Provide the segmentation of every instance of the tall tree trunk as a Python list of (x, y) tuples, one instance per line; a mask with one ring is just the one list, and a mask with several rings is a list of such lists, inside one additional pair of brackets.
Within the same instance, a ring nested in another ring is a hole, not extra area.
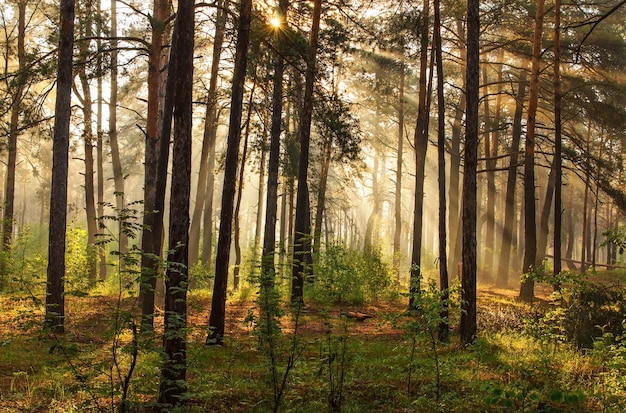
[(75, 6), (73, 0), (60, 0), (60, 18), (56, 99), (53, 144), (53, 154), (48, 253), (45, 325), (53, 331), (60, 333), (64, 332), (64, 316), (65, 312), (64, 299), (65, 249), (68, 169), (70, 116), (71, 116), (72, 61), (74, 37), (74, 24)]
[(303, 305), (303, 294), (304, 280), (312, 274), (311, 263), (310, 230), (310, 215), (308, 185), (308, 169), (311, 125), (313, 106), (313, 96), (316, 73), (316, 66), (318, 41), (320, 26), (322, 0), (314, 0), (313, 18), (309, 42), (309, 51), (306, 55), (306, 66), (304, 103), (300, 120), (299, 134), (300, 154), (298, 169), (298, 183), (296, 203), (296, 214), (294, 228), (294, 233), (292, 275), (291, 303)]
[(534, 297), (534, 282), (532, 275), (536, 265), (537, 252), (536, 227), (535, 182), (535, 138), (536, 118), (539, 95), (539, 82), (542, 46), (541, 42), (542, 38), (544, 13), (544, 0), (538, 0), (535, 21), (529, 97), (526, 140), (525, 145), (524, 174), (525, 242), (525, 249), (523, 267), (523, 272), (530, 276), (522, 281), (520, 288), (520, 298), (529, 301)]
[(187, 318), (186, 313), (186, 303), (188, 272), (189, 213), (191, 180), (192, 122), (193, 56), (194, 46), (194, 0), (179, 0), (177, 15), (177, 34), (172, 46), (176, 51), (176, 75), (174, 100), (173, 165), (170, 203), (169, 246), (165, 301), (165, 315), (163, 341), (164, 359), (161, 370), (161, 377), (159, 395), (159, 403), (163, 411), (171, 411), (172, 407), (181, 409), (185, 405), (186, 381), (186, 352), (187, 348), (186, 335)]
[(420, 74), (419, 81), (418, 114), (414, 138), (416, 172), (415, 177), (415, 195), (412, 258), (411, 259), (409, 309), (417, 309), (417, 297), (421, 289), (420, 285), (422, 276), (421, 269), (422, 232), (423, 214), (425, 169), (426, 155), (428, 144), (428, 129), (429, 113), (427, 99), (428, 38), (429, 34), (429, 0), (423, 0), (422, 27), (420, 38)]
[(441, 302), (440, 321), (438, 336), (440, 341), (447, 341), (449, 329), (448, 312), (448, 299), (449, 295), (448, 286), (447, 248), (446, 213), (446, 196), (445, 192), (446, 186), (445, 143), (445, 114), (444, 81), (441, 32), (440, 5), (440, 0), (434, 0), (434, 44), (436, 56), (437, 78), (438, 124), (438, 176), (439, 198), (439, 263), (440, 269), (439, 273), (441, 297)]
[(483, 132), (484, 138), (484, 149), (486, 177), (486, 188), (485, 192), (487, 200), (485, 214), (485, 232), (484, 245), (481, 249), (483, 254), (482, 261), (484, 274), (490, 277), (493, 270), (493, 254), (495, 247), (494, 241), (495, 227), (495, 174), (496, 160), (491, 158), (492, 152), (492, 144), (491, 137), (494, 124), (491, 114), (488, 81), (487, 65), (482, 66), (483, 86), (483, 97), (482, 99), (484, 111), (484, 128)]
[[(124, 177), (121, 162), (119, 147), (117, 125), (118, 85), (118, 67), (117, 12), (117, 0), (111, 0), (110, 7), (110, 46), (111, 50), (110, 55), (110, 85), (109, 108), (109, 119), (108, 124), (112, 166), (117, 213), (121, 214), (124, 207)], [(124, 266), (124, 256), (128, 249), (128, 237), (121, 229), (123, 224), (119, 221), (119, 245), (118, 249), (121, 257), (120, 261)], [(120, 267), (120, 272), (124, 269)]]
[[(581, 254), (581, 265), (580, 272), (585, 273), (587, 269), (587, 264), (589, 252), (587, 247), (588, 233), (588, 198), (590, 183), (591, 170), (588, 163), (585, 166), (585, 183), (583, 199), (582, 222), (582, 231)], [(590, 152), (591, 120), (589, 122), (586, 140), (586, 154), (589, 158)]]
[[(89, 281), (95, 282), (97, 275), (96, 244), (96, 236), (97, 230), (94, 182), (93, 132), (92, 127), (92, 122), (93, 114), (90, 87), (84, 65), (80, 70), (79, 76), (83, 93), (82, 105), (83, 107), (84, 127), (83, 134), (85, 158), (84, 157), (85, 169), (84, 176), (87, 234), (87, 261), (89, 269)], [(88, 54), (88, 50), (84, 49), (83, 52)], [(87, 37), (91, 37), (91, 34), (86, 34)], [(85, 44), (88, 42), (81, 42)]]
[[(234, 210), (234, 238), (235, 260), (233, 271), (233, 290), (238, 290), (240, 282), (240, 269), (242, 258), (240, 243), (240, 213), (241, 203), (243, 195), (245, 171), (248, 154), (248, 147), (250, 131), (251, 117), (253, 109), (255, 89), (256, 89), (256, 79), (249, 97), (247, 114), (244, 138), (243, 147), (239, 164), (239, 174), (237, 188), (237, 193)], [(256, 78), (256, 72), (254, 76)]]
[(19, 133), (19, 120), (22, 109), (22, 102), (27, 74), (25, 70), (26, 63), (25, 54), (26, 20), (26, 0), (18, 1), (18, 30), (17, 43), (18, 65), (18, 80), (16, 89), (11, 99), (9, 134), (8, 138), (7, 153), (8, 151), (6, 182), (5, 183), (5, 195), (3, 225), (3, 235), (2, 250), (3, 254), (0, 258), (0, 292), (5, 281), (6, 267), (6, 262), (11, 249), (13, 236), (14, 216), (15, 190), (15, 178), (17, 162), (17, 140)]
[(402, 255), (401, 248), (402, 222), (402, 182), (404, 133), (405, 131), (404, 121), (405, 115), (405, 100), (404, 96), (405, 82), (405, 76), (404, 47), (402, 47), (402, 55), (400, 63), (399, 103), (398, 108), (398, 143), (396, 165), (395, 200), (394, 205), (394, 217), (395, 223), (393, 251), (394, 255), (394, 268), (396, 272), (396, 277), (398, 283), (400, 280), (400, 264)]
[(163, 39), (165, 28), (165, 20), (168, 16), (169, 0), (155, 0), (153, 7), (152, 34), (152, 41), (149, 52), (148, 67), (148, 100), (145, 148), (144, 201), (144, 213), (143, 220), (144, 228), (142, 236), (142, 253), (141, 264), (142, 272), (140, 286), (140, 300), (142, 312), (142, 319), (141, 330), (150, 332), (153, 328), (156, 283), (160, 266), (158, 261), (162, 250), (155, 250), (156, 207), (158, 166), (159, 160), (159, 126), (162, 113), (160, 92), (164, 78), (162, 74), (163, 59), (162, 54)]
[[(98, 53), (97, 58), (97, 109), (96, 130), (97, 128), (96, 155), (97, 185), (97, 214), (100, 225), (104, 215), (104, 162), (103, 139), (104, 134), (103, 127), (103, 58), (102, 53)], [(101, 281), (106, 280), (107, 274), (107, 252), (105, 246), (98, 247), (99, 261), (99, 277)], [(98, 37), (103, 35), (102, 19), (97, 19), (97, 32)], [(97, 0), (97, 15), (100, 16), (102, 12), (101, 0)], [(97, 49), (102, 51), (102, 40), (97, 39)]]
[(554, 0), (554, 12), (555, 16), (554, 31), (554, 76), (553, 80), (554, 94), (554, 112), (555, 134), (555, 149), (554, 160), (556, 171), (555, 191), (554, 200), (555, 204), (554, 225), (554, 274), (558, 275), (562, 269), (561, 257), (562, 243), (562, 133), (561, 110), (562, 97), (560, 68), (561, 64), (560, 54), (561, 40), (560, 42), (561, 19), (561, 4), (560, 0)]
[(476, 317), (476, 221), (477, 209), (476, 190), (477, 186), (476, 181), (478, 142), (479, 77), (479, 33), (480, 29), (479, 6), (478, 0), (468, 0), (467, 27), (467, 59), (466, 82), (466, 97), (467, 101), (466, 120), (465, 154), (464, 163), (462, 223), (463, 233), (461, 309), (460, 332), (462, 344), (470, 344), (474, 342), (477, 330)]
[[(208, 179), (210, 174), (213, 181), (213, 173), (217, 125), (217, 89), (219, 70), (225, 32), (227, 11), (231, 0), (219, 0), (216, 8), (216, 18), (209, 86), (206, 107), (204, 129), (204, 133), (200, 158), (196, 196), (190, 230), (189, 261), (191, 266), (196, 265), (198, 261), (200, 238), (200, 228), (203, 212), (212, 216), (212, 200), (213, 195), (212, 180), (210, 189)], [(211, 233), (210, 244), (212, 240), (212, 217), (208, 220), (208, 227), (204, 226), (204, 231)], [(207, 196), (211, 198), (210, 204), (211, 208), (207, 210), (204, 206), (208, 203)], [(203, 264), (208, 265), (211, 258), (205, 259), (203, 250)], [(207, 249), (210, 257), (210, 248)], [(204, 236), (203, 241), (208, 237)]]
[[(273, 287), (275, 276), (274, 260), (276, 239), (276, 223), (278, 196), (278, 184), (280, 157), (280, 140), (282, 125), (283, 97), (283, 78), (285, 66), (283, 57), (281, 53), (277, 53), (274, 57), (273, 92), (272, 99), (272, 113), (271, 120), (267, 186), (265, 224), (263, 243), (261, 284), (269, 288)], [(289, 0), (279, 0), (280, 11), (278, 15), (279, 21), (278, 29), (275, 34), (275, 38), (278, 43), (277, 47), (279, 52), (283, 50), (284, 38), (286, 31), (286, 17), (289, 5)], [(281, 223), (280, 239), (281, 246), (285, 241), (285, 222), (286, 194), (283, 194), (281, 212)]]
[[(449, 218), (450, 238), (451, 242), (450, 249), (450, 261), (449, 266), (453, 268), (461, 262), (462, 238), (462, 227), (460, 224), (460, 209), (461, 199), (459, 195), (461, 193), (460, 188), (461, 146), (462, 127), (463, 115), (466, 109), (466, 93), (461, 93), (455, 112), (450, 145), (450, 155), (449, 210)], [(457, 30), (461, 43), (465, 45), (465, 37), (463, 33), (462, 21), (460, 19), (456, 21), (457, 25)], [(461, 63), (463, 64), (467, 61), (466, 52), (466, 48), (461, 48)], [(463, 73), (463, 82), (462, 89), (465, 90), (466, 84), (465, 73)]]
[[(374, 239), (374, 233), (378, 234), (380, 210), (381, 201), (380, 203), (379, 175), (380, 155), (377, 147), (374, 150), (374, 158), (372, 170), (372, 199), (373, 207), (366, 224), (366, 229), (364, 237), (364, 248), (367, 250), (372, 250), (378, 241)], [(377, 108), (376, 123), (379, 124), (378, 106)], [(379, 132), (375, 132), (376, 139), (379, 139)]]
[(322, 163), (320, 171), (320, 179), (318, 187), (317, 206), (314, 227), (314, 235), (313, 250), (315, 257), (319, 258), (321, 247), (322, 221), (323, 223), (326, 206), (326, 196), (328, 176), (330, 167), (332, 143), (331, 139), (329, 137), (322, 148)]
[(266, 180), (265, 173), (266, 175), (267, 143), (267, 119), (265, 115), (265, 119), (263, 120), (264, 128), (262, 133), (261, 156), (259, 170), (259, 184), (257, 194), (258, 203), (257, 208), (253, 254), (253, 262), (256, 267), (258, 250), (262, 231), (265, 197), (266, 193), (265, 188)]
[[(87, 253), (88, 276), (91, 283), (95, 283), (97, 276), (96, 245), (96, 237), (97, 229), (94, 182), (93, 128), (93, 115), (91, 90), (86, 67), (89, 56), (90, 41), (82, 41), (79, 45), (79, 61), (78, 78), (81, 84), (82, 96), (75, 94), (82, 105), (83, 121), (84, 162), (85, 166), (84, 179), (86, 220), (87, 232), (87, 243), (86, 247)], [(80, 10), (80, 3), (77, 8), (83, 37), (89, 39), (93, 37), (92, 22), (91, 16), (94, 11), (91, 2), (86, 2)]]
[(209, 324), (209, 331), (206, 342), (208, 344), (219, 344), (223, 343), (225, 324), (226, 296), (233, 215), (239, 146), (241, 135), (241, 124), (244, 88), (248, 58), (247, 54), (250, 32), (252, 0), (241, 0), (240, 7), (234, 70), (232, 83), (231, 104), (228, 135), (220, 220), (214, 283), (214, 287)]
[(546, 193), (540, 217), (540, 222), (537, 239), (537, 254), (536, 265), (537, 267), (541, 266), (546, 256), (547, 247), (549, 235), (549, 229), (550, 213), (552, 208), (556, 179), (556, 165), (554, 161), (551, 166), (546, 189)]

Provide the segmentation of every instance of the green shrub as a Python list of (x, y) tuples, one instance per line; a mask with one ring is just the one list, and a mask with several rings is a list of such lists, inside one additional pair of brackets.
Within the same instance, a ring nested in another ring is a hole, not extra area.
[(353, 304), (361, 304), (367, 301), (380, 299), (392, 289), (392, 265), (383, 256), (380, 250), (359, 251), (350, 249), (342, 243), (336, 242), (326, 246), (325, 250), (320, 255), (319, 260), (315, 268), (315, 278), (313, 292), (316, 298), (331, 302)]

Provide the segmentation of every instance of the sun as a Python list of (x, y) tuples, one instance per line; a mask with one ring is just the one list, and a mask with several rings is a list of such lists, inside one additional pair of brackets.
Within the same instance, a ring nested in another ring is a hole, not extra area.
[(281, 25), (281, 19), (277, 16), (275, 16), (270, 19), (270, 25), (274, 28), (279, 28)]

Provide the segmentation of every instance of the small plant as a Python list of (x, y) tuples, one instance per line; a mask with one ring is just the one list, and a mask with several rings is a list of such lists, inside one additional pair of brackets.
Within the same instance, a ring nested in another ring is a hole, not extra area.
[(348, 339), (348, 329), (347, 318), (342, 315), (341, 318), (342, 323), (340, 335), (334, 334), (334, 327), (331, 320), (327, 318), (324, 322), (325, 332), (325, 336), (320, 342), (320, 375), (326, 373), (327, 377), (328, 391), (328, 406), (330, 412), (340, 412), (344, 394), (344, 387), (349, 360), (347, 355)]

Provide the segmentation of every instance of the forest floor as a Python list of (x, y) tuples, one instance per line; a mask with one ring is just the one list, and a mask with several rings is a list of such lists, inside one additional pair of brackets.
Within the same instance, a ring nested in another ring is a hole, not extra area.
[[(405, 299), (396, 298), (355, 306), (322, 303), (311, 300), (298, 315), (285, 308), (280, 333), (274, 340), (273, 358), (255, 324), (257, 310), (253, 300), (234, 296), (228, 300), (225, 341), (223, 346), (204, 346), (211, 297), (205, 292), (189, 294), (188, 333), (188, 412), (271, 412), (277, 400), (283, 412), (493, 412), (626, 412), (626, 343), (620, 342), (581, 351), (558, 335), (558, 320), (543, 326), (538, 320), (551, 308), (551, 287), (539, 284), (536, 289), (537, 300), (530, 304), (517, 301), (517, 290), (498, 289), (488, 285), (479, 286), (478, 320), (479, 336), (474, 345), (464, 349), (458, 337), (458, 309), (452, 311), (450, 342), (441, 344), (437, 339), (438, 314), (428, 311), (428, 300), (421, 315), (407, 315)], [(66, 334), (56, 336), (42, 330), (41, 304), (21, 295), (0, 295), (0, 412), (64, 412), (117, 411), (123, 387), (137, 348), (136, 364), (129, 379), (128, 398), (130, 411), (143, 412), (154, 411), (159, 386), (161, 314), (155, 320), (157, 334), (147, 337), (140, 335), (135, 347), (128, 311), (133, 313), (137, 299), (100, 296), (67, 297)]]

